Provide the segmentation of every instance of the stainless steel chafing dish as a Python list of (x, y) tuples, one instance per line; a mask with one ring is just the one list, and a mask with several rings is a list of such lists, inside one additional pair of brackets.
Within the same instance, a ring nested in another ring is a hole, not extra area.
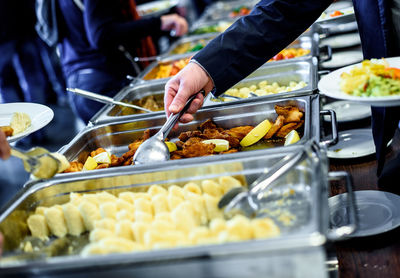
[[(134, 103), (140, 105), (138, 102), (147, 98), (151, 98), (156, 101), (157, 105), (163, 104), (164, 92), (166, 81), (164, 80), (156, 80), (142, 83), (140, 82), (133, 85), (127, 86), (122, 89), (114, 98), (116, 100), (130, 103)], [(91, 123), (96, 124), (101, 123), (105, 121), (111, 121), (114, 119), (122, 119), (130, 116), (134, 116), (140, 118), (146, 117), (150, 115), (161, 115), (164, 113), (164, 109), (150, 113), (143, 113), (140, 111), (131, 108), (114, 105), (105, 105), (90, 121)]]
[[(297, 59), (296, 62), (289, 61), (278, 63), (268, 63), (263, 66), (235, 85), (231, 88), (238, 88), (249, 87), (252, 85), (256, 85), (262, 81), (266, 81), (270, 84), (276, 82), (280, 84), (280, 86), (288, 86), (290, 82), (298, 82), (303, 81), (308, 85), (303, 88), (288, 92), (284, 92), (262, 96), (253, 96), (258, 99), (267, 99), (291, 97), (311, 94), (317, 89), (317, 71), (318, 61), (316, 57), (309, 57), (307, 58)], [(214, 105), (223, 101), (237, 101), (242, 99), (233, 98), (224, 94), (219, 98), (215, 98), (210, 94), (206, 99), (204, 105)]]
[[(0, 212), (0, 229), (5, 237), (5, 251), (0, 263), (0, 275), (62, 277), (70, 275), (77, 277), (87, 277), (93, 273), (98, 277), (142, 275), (144, 277), (162, 276), (171, 277), (258, 277), (267, 275), (271, 277), (327, 277), (324, 261), (325, 257), (323, 245), (327, 239), (338, 239), (352, 232), (355, 227), (354, 223), (335, 229), (329, 229), (327, 162), (325, 151), (316, 149), (306, 151), (308, 156), (273, 184), (261, 199), (261, 209), (258, 214), (267, 215), (272, 210), (284, 211), (294, 215), (293, 221), (286, 225), (276, 219), (281, 231), (281, 236), (268, 239), (189, 247), (87, 257), (78, 256), (79, 250), (87, 241), (86, 237), (78, 238), (65, 237), (60, 240), (51, 239), (46, 247), (30, 253), (16, 252), (19, 245), (28, 233), (26, 222), (28, 215), (34, 211), (37, 206), (49, 206), (68, 202), (70, 192), (92, 193), (105, 190), (114, 194), (129, 190), (136, 191), (154, 184), (162, 184), (167, 186), (173, 184), (182, 185), (187, 182), (216, 178), (222, 176), (233, 176), (249, 184), (289, 152), (297, 151), (304, 146), (293, 146), (285, 151), (276, 149), (267, 156), (262, 154), (249, 156), (227, 161), (214, 160), (212, 164), (197, 163), (178, 167), (172, 165), (156, 170), (152, 167), (141, 166), (120, 171), (105, 172), (77, 177), (59, 176), (47, 181), (32, 181)], [(75, 245), (74, 251), (68, 252), (69, 243), (77, 241), (80, 245)], [(354, 212), (354, 205), (349, 201), (350, 212)], [(291, 195), (284, 194), (290, 190)]]
[(208, 34), (209, 35), (217, 35), (222, 32), (234, 23), (235, 19), (228, 19), (226, 20), (212, 20), (204, 22), (200, 21), (196, 21), (191, 27), (189, 33), (189, 34), (194, 35)]
[[(303, 81), (307, 83), (307, 86), (299, 90), (260, 97), (261, 98), (270, 99), (303, 95), (312, 94), (316, 88), (317, 74), (317, 61), (315, 57), (299, 59), (295, 62), (288, 61), (280, 63), (269, 63), (254, 72), (236, 85), (234, 87), (240, 87), (252, 85), (264, 80), (271, 82), (277, 82), (283, 85), (288, 85), (291, 80), (296, 82)], [(152, 96), (156, 99), (161, 101), (163, 97), (166, 80), (155, 80), (150, 82), (138, 83), (133, 86), (127, 86), (119, 93), (113, 99), (126, 102), (134, 102), (145, 97)], [(135, 114), (135, 117), (142, 118), (148, 116), (132, 109), (124, 107), (111, 105), (105, 105), (90, 121), (95, 124), (114, 119), (120, 119), (125, 118), (130, 114)], [(205, 100), (204, 106), (213, 105), (220, 103), (215, 99), (211, 101), (211, 93)]]
[[(276, 114), (274, 109), (275, 105), (293, 105), (299, 107), (304, 113), (303, 120), (305, 121), (302, 130), (302, 137), (298, 144), (303, 144), (314, 137), (318, 141), (320, 140), (319, 111), (319, 95), (313, 95), (281, 100), (264, 100), (256, 101), (249, 99), (234, 103), (225, 103), (200, 109), (195, 115), (195, 120), (187, 124), (181, 124), (177, 130), (170, 133), (169, 138), (172, 140), (176, 139), (181, 132), (191, 130), (196, 130), (201, 123), (211, 118), (219, 126), (223, 128), (230, 128), (242, 125), (256, 125), (267, 118), (275, 120)], [(88, 154), (97, 148), (101, 147), (118, 156), (128, 151), (128, 145), (142, 136), (144, 131), (148, 129), (156, 131), (165, 123), (165, 114), (160, 112), (138, 118), (133, 116), (127, 116), (119, 120), (115, 119), (104, 121), (93, 126), (90, 126), (77, 135), (69, 144), (64, 147), (61, 151), (67, 158), (70, 161), (77, 159), (84, 163)], [(214, 157), (203, 157), (183, 159), (165, 162), (178, 165), (190, 163), (205, 160), (214, 160)], [(243, 151), (236, 153), (219, 155), (217, 159), (223, 159), (223, 157), (248, 156), (249, 152)], [(268, 152), (268, 146), (259, 146), (260, 149), (254, 150), (250, 147), (251, 152)], [(332, 126), (336, 126), (335, 121)]]
[[(203, 47), (204, 46), (217, 35), (213, 34), (203, 34), (201, 35), (195, 35), (181, 38), (172, 44), (164, 56), (177, 55), (181, 54), (192, 53), (192, 54), (196, 51), (190, 52), (187, 51), (191, 49), (198, 44), (203, 44)], [(183, 52), (178, 52), (181, 51)]]

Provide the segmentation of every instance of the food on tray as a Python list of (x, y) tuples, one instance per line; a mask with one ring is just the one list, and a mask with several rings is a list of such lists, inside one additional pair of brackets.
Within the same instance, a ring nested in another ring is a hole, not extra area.
[(205, 47), (206, 45), (211, 39), (200, 39), (198, 40), (193, 42), (189, 42), (183, 43), (179, 45), (174, 49), (171, 52), (171, 54), (180, 54), (189, 53), (193, 52), (198, 51)]
[(78, 236), (88, 231), (90, 241), (80, 253), (84, 256), (88, 255), (138, 251), (165, 248), (191, 246), (201, 244), (213, 244), (233, 241), (268, 238), (280, 235), (280, 229), (271, 218), (261, 218), (249, 219), (239, 214), (228, 220), (224, 219), (223, 211), (218, 208), (217, 204), (221, 197), (232, 188), (242, 186), (241, 181), (229, 176), (223, 176), (213, 180), (191, 181), (182, 186), (174, 185), (152, 185), (144, 192), (127, 191), (119, 193), (118, 196), (105, 192), (89, 194), (70, 193), (69, 203), (47, 207), (37, 207), (34, 214), (30, 215), (26, 221), (32, 236), (46, 241), (52, 236), (61, 238), (67, 235)]
[(335, 10), (331, 12), (323, 12), (320, 17), (317, 21), (329, 19), (345, 15), (354, 13), (354, 9), (353, 7), (349, 7), (347, 8), (342, 9), (338, 10)]
[(160, 63), (155, 70), (155, 74), (149, 74), (144, 77), (145, 80), (154, 79), (158, 79), (171, 77), (175, 75), (188, 64), (191, 58), (191, 57), (187, 58), (181, 59), (180, 60), (172, 62), (173, 63)]
[(285, 137), (285, 142), (284, 144), (285, 146), (296, 143), (297, 142), (300, 140), (300, 137), (297, 131), (295, 130), (293, 130), (289, 132)]
[[(275, 122), (268, 123), (271, 120), (265, 120), (255, 128), (249, 125), (245, 126), (240, 126), (229, 129), (224, 129), (218, 126), (210, 119), (200, 124), (197, 130), (183, 132), (179, 134), (177, 142), (173, 142), (174, 146), (169, 146), (171, 160), (204, 156), (233, 153), (241, 151), (258, 142), (268, 145), (278, 144), (283, 146), (285, 136), (293, 130), (300, 128), (304, 124), (303, 116), (303, 112), (294, 106), (280, 106), (276, 105), (275, 108), (277, 115)], [(132, 164), (133, 157), (137, 149), (143, 141), (147, 140), (150, 136), (150, 131), (146, 130), (142, 138), (136, 140), (129, 145), (129, 150), (120, 157), (109, 153), (104, 148), (99, 148), (92, 152), (83, 165), (81, 162), (75, 161), (71, 162), (71, 167), (64, 172), (75, 172), (83, 170), (89, 170), (128, 165)], [(107, 162), (97, 159), (99, 156), (104, 157), (110, 157)]]
[(268, 81), (265, 80), (253, 85), (246, 87), (235, 87), (228, 90), (223, 94), (243, 98), (248, 98), (251, 92), (259, 96), (262, 96), (297, 90), (303, 88), (308, 84), (303, 81), (298, 82), (290, 81), (288, 86), (282, 85), (274, 81), (271, 85)]
[(304, 56), (309, 54), (310, 52), (310, 50), (309, 49), (299, 48), (288, 48), (284, 49), (272, 58), (268, 62), (281, 60), (294, 58)]
[(343, 92), (351, 95), (365, 97), (379, 97), (395, 95), (400, 95), (400, 69), (396, 68), (390, 67), (386, 60), (382, 59), (381, 60), (373, 59), (371, 60), (366, 60), (361, 63), (361, 67), (357, 66), (352, 68), (348, 73), (344, 72), (341, 76), (340, 87)]
[(236, 8), (229, 13), (229, 17), (231, 18), (235, 18), (241, 16), (247, 15), (251, 12), (251, 8), (248, 7), (244, 5), (243, 5)]
[(228, 29), (233, 22), (228, 22), (222, 21), (224, 22), (220, 22), (217, 24), (212, 25), (208, 26), (200, 27), (194, 30), (191, 34), (198, 34), (217, 33), (221, 33)]
[(31, 120), (29, 115), (25, 113), (21, 112), (15, 112), (12, 117), (9, 126), (1, 126), (0, 128), (6, 135), (6, 137), (13, 136), (23, 132), (31, 126)]

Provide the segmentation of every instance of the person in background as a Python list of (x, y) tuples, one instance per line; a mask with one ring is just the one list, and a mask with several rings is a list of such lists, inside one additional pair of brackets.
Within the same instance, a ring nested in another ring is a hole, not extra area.
[[(203, 89), (207, 92), (212, 91), (214, 95), (218, 96), (259, 67), (291, 42), (312, 24), (331, 3), (331, 0), (307, 0), (302, 1), (284, 0), (262, 0), (255, 7), (250, 14), (239, 19), (228, 29), (212, 41), (202, 50), (192, 58), (189, 64), (166, 84), (164, 97), (166, 114), (177, 113), (182, 109), (188, 98)], [(400, 50), (398, 46), (400, 41), (399, 34), (395, 29), (399, 28), (400, 12), (400, 0), (353, 0), (354, 8), (362, 43), (363, 54), (365, 59), (400, 56)], [(377, 175), (381, 175), (385, 159), (387, 143), (393, 136), (400, 119), (400, 107), (392, 107), (378, 108), (372, 107), (372, 129), (377, 152), (378, 168)], [(204, 98), (199, 93), (189, 109), (181, 118), (180, 122), (188, 122), (193, 120), (193, 114), (201, 107)], [(396, 176), (400, 168), (400, 161), (396, 167), (397, 171), (391, 171), (389, 177)], [(388, 178), (394, 182), (398, 179)]]
[[(64, 0), (58, 0), (61, 16), (61, 54), (61, 62), (66, 79), (67, 87), (78, 88), (113, 97), (122, 87), (128, 84), (127, 75), (137, 76), (137, 66), (144, 68), (148, 63), (135, 65), (130, 57), (149, 57), (157, 55), (155, 46), (150, 36), (155, 35), (163, 31), (174, 31), (177, 36), (184, 35), (188, 29), (187, 21), (182, 17), (175, 14), (140, 19), (133, 0), (104, 1), (100, 0), (83, 1), (81, 5), (76, 5), (78, 1)], [(103, 106), (103, 104), (69, 93), (70, 103), (76, 115), (86, 123), (90, 120), (95, 113)]]
[(37, 47), (37, 35), (34, 27), (36, 20), (34, 6), (36, 1), (32, 0), (12, 1), (14, 0), (4, 0), (0, 2), (0, 51), (1, 55), (0, 62), (0, 92), (1, 102), (16, 102), (20, 101), (35, 102), (45, 104), (47, 96), (46, 93), (46, 75), (43, 69), (40, 57)]

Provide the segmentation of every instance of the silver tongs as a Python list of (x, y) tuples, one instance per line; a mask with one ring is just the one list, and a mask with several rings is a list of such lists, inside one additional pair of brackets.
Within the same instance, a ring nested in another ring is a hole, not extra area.
[(285, 174), (294, 167), (297, 163), (306, 158), (313, 149), (319, 148), (319, 145), (314, 141), (310, 141), (299, 151), (286, 156), (260, 176), (250, 185), (248, 190), (244, 187), (236, 187), (227, 192), (219, 201), (218, 206), (221, 210), (225, 206), (224, 213), (228, 218), (235, 214), (240, 213), (245, 215), (248, 217), (253, 217), (260, 208), (259, 201), (265, 193), (267, 188), (279, 178)]

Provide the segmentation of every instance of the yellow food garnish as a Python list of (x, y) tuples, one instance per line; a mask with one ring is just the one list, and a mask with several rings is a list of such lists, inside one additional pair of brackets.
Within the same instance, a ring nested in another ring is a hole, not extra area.
[(260, 123), (253, 129), (241, 140), (240, 145), (244, 147), (249, 146), (257, 142), (266, 135), (269, 130), (272, 126), (272, 123), (267, 119)]

